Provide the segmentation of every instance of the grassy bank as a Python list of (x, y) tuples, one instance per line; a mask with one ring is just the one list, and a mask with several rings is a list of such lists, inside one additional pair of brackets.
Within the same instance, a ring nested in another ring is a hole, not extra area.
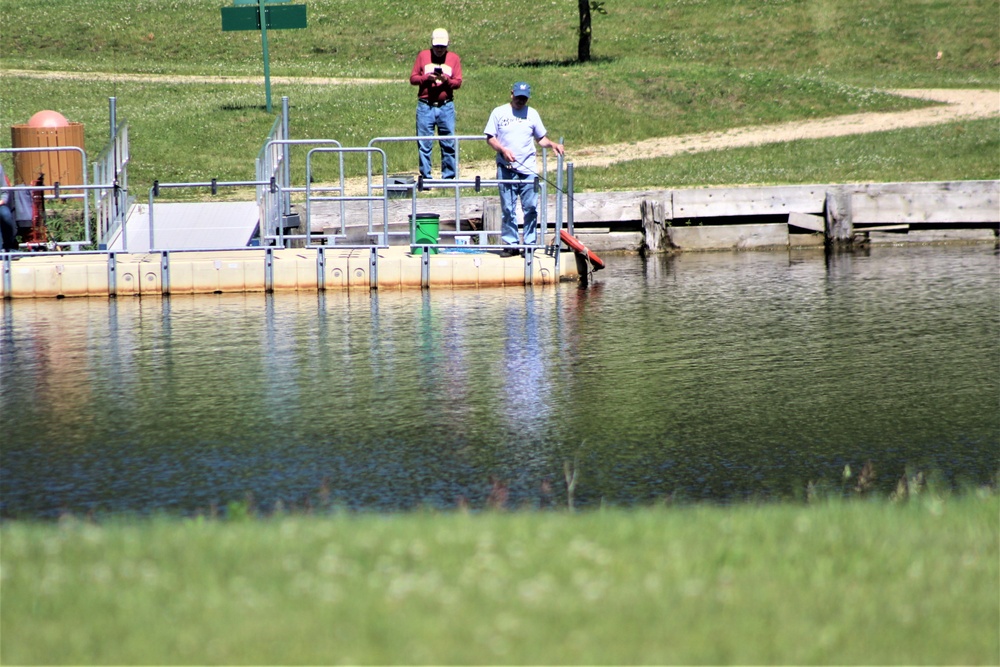
[[(803, 2), (666, 2), (638, 0), (595, 17), (592, 63), (575, 64), (577, 3), (561, 0), (543, 8), (524, 0), (444, 0), (428, 12), (409, 3), (318, 0), (308, 3), (309, 28), (270, 32), (272, 76), (378, 77), (385, 84), (331, 86), (298, 82), (274, 84), (274, 100), (286, 94), (292, 103), (292, 134), (297, 138), (334, 138), (347, 145), (365, 145), (372, 137), (412, 135), (414, 89), (406, 82), (415, 52), (425, 46), (432, 26), (447, 25), (465, 66), (465, 84), (459, 94), (458, 132), (479, 135), (491, 108), (505, 100), (512, 80), (531, 80), (549, 131), (572, 148), (858, 112), (910, 109), (925, 103), (881, 94), (875, 89), (895, 87), (1000, 87), (997, 0), (932, 3), (869, 2), (862, 9), (849, 0)], [(53, 108), (86, 125), (88, 154), (94, 157), (107, 141), (107, 97), (117, 97), (120, 116), (131, 122), (132, 151), (131, 189), (142, 199), (152, 182), (252, 179), (253, 161), (274, 117), (263, 112), (263, 85), (172, 82), (170, 75), (261, 75), (260, 36), (250, 32), (222, 32), (218, 2), (153, 0), (135, 4), (126, 16), (112, 0), (56, 1), (42, 5), (0, 0), (0, 15), (9, 26), (0, 54), (5, 68), (112, 73), (112, 78), (85, 81), (43, 80), (0, 73), (0, 124), (21, 123), (41, 108)], [(797, 164), (778, 169), (754, 166), (774, 159), (769, 149), (752, 149), (727, 176), (729, 183), (772, 183), (905, 180), (919, 172), (921, 181), (1000, 176), (1000, 157), (991, 147), (941, 162), (925, 148), (942, 140), (939, 127), (913, 131), (915, 140), (892, 143), (893, 160), (874, 160), (845, 171), (842, 165), (867, 159), (845, 143), (808, 142), (808, 176)], [(640, 161), (604, 169), (580, 169), (580, 184), (591, 189), (629, 188), (638, 183), (667, 187), (699, 183), (697, 178), (653, 162)], [(390, 171), (415, 173), (413, 147), (390, 148)], [(535, 16), (530, 33), (515, 32), (507, 16)], [(1000, 136), (1000, 121), (975, 126), (988, 142)], [(135, 82), (127, 77), (135, 72), (166, 75), (161, 82)], [(462, 160), (490, 157), (484, 147), (471, 145)], [(1, 133), (0, 145), (9, 147), (9, 136)]]
[(712, 185), (901, 182), (949, 180), (988, 180), (1000, 177), (1000, 120), (989, 119), (944, 124), (926, 128), (890, 131), (816, 140), (800, 140), (749, 148), (739, 148), (624, 162), (607, 169), (578, 169), (574, 187), (579, 191), (659, 189), (669, 182), (671, 187), (695, 187)]
[(464, 663), (469, 664), (761, 664), (996, 664), (1000, 657), (998, 496), (972, 493), (948, 498), (925, 495), (897, 505), (881, 500), (795, 505), (695, 506), (577, 514), (527, 513), (289, 516), (254, 521), (156, 520), (96, 525), (67, 520), (58, 525), (17, 522), (0, 525), (3, 601), (1, 659), (6, 664), (336, 664)]
[[(922, 87), (996, 85), (998, 4), (993, 0), (900, 3), (894, 0), (871, 0), (860, 6), (850, 0), (779, 1), (739, 0), (632, 0), (626, 5), (605, 4), (606, 14), (595, 14), (592, 52), (597, 65), (620, 62), (808, 74), (862, 86)], [(313, 0), (308, 3), (308, 29), (270, 32), (272, 75), (400, 77), (407, 75), (417, 48), (426, 47), (433, 27), (444, 24), (451, 31), (452, 45), (474, 74), (486, 68), (559, 71), (566, 79), (576, 77), (578, 3), (560, 0), (543, 5), (526, 0), (442, 0), (429, 7), (398, 0)], [(52, 0), (41, 5), (14, 0), (1, 0), (0, 11), (8, 25), (19, 26), (5, 34), (3, 56), (7, 67), (65, 70), (201, 74), (260, 74), (260, 36), (250, 31), (222, 32), (219, 7), (230, 3), (213, 0), (147, 0), (133, 4), (126, 14), (116, 0)], [(511, 16), (531, 17), (530, 31), (509, 21)], [(606, 80), (603, 85), (610, 92), (620, 89), (621, 80)], [(639, 79), (650, 73), (635, 68), (630, 78)]]

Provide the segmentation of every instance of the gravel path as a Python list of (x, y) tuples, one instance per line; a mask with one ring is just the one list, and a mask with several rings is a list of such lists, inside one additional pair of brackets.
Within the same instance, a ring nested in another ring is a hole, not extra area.
[(574, 150), (572, 158), (575, 165), (604, 166), (623, 161), (711, 150), (751, 146), (804, 139), (816, 139), (890, 130), (921, 127), (964, 119), (986, 118), (1000, 115), (1000, 90), (887, 90), (892, 94), (941, 102), (943, 105), (901, 112), (863, 113), (811, 120), (795, 121), (781, 124), (745, 127), (724, 131), (650, 139), (632, 143), (610, 145)]

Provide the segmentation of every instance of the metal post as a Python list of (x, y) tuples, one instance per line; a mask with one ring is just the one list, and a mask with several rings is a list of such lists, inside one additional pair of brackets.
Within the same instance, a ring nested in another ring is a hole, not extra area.
[(265, 292), (273, 292), (273, 254), (274, 248), (268, 245), (265, 249)]
[(109, 287), (108, 289), (110, 297), (117, 297), (117, 291), (116, 260), (116, 252), (112, 251), (108, 255), (108, 283)]
[(272, 109), (271, 98), (271, 91), (269, 73), (269, 60), (267, 36), (267, 24), (265, 0), (259, 0), (259, 16), (261, 31), (266, 95), (266, 109), (267, 113), (271, 113)]
[(3, 293), (5, 298), (11, 298), (12, 294), (11, 258), (9, 254), (4, 256), (3, 261)]
[[(106, 170), (105, 177), (111, 176), (113, 180), (113, 194), (111, 198), (111, 212), (112, 220), (118, 220), (119, 208), (120, 204), (117, 189), (118, 143), (116, 139), (117, 133), (117, 120), (116, 97), (109, 97), (109, 104), (110, 138), (111, 160), (112, 168)], [(95, 206), (97, 203), (98, 191), (94, 190)], [(89, 221), (86, 228), (89, 235)], [(124, 225), (121, 233), (125, 233)]]
[(321, 292), (325, 290), (326, 261), (325, 260), (325, 247), (321, 246), (317, 250), (317, 289)]
[[(148, 251), (152, 251), (155, 247), (154, 242), (154, 216), (153, 212), (154, 204), (154, 197), (158, 189), (156, 182), (150, 190), (149, 199), (149, 208), (148, 212), (149, 224), (149, 229), (148, 233), (149, 237), (148, 244)], [(127, 250), (127, 237), (124, 226), (123, 227), (122, 237), (123, 241), (122, 246), (123, 250)]]
[(170, 294), (170, 267), (169, 250), (163, 250), (161, 256), (161, 294)]
[(115, 142), (117, 124), (116, 113), (116, 97), (109, 97), (109, 104), (110, 128), (110, 140), (113, 146)]
[[(556, 216), (554, 228), (556, 236), (562, 228), (563, 218), (562, 214), (563, 208), (563, 171), (564, 159), (560, 154), (557, 158), (557, 169)], [(560, 142), (563, 140), (560, 137)]]
[[(290, 195), (285, 188), (290, 187), (290, 146), (287, 142), (282, 145), (282, 167), (283, 181), (280, 189), (282, 205), (282, 213), (289, 216), (291, 212)], [(288, 96), (282, 96), (282, 138), (286, 140), (290, 139), (289, 130), (289, 100)]]
[(572, 162), (569, 162), (566, 167), (567, 171), (567, 190), (568, 194), (567, 207), (567, 227), (570, 234), (574, 233), (573, 226), (574, 228), (574, 166)]

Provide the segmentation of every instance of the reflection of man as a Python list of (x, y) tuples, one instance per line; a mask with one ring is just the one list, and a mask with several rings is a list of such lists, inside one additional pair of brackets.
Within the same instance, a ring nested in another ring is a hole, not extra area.
[[(448, 50), (449, 34), (444, 28), (433, 30), (431, 48), (420, 51), (411, 72), (410, 83), (419, 87), (416, 115), (416, 136), (434, 136), (436, 127), (438, 136), (455, 135), (455, 120), (456, 116), (453, 98), (453, 92), (462, 86), (462, 75), (460, 59), (458, 55)], [(456, 174), (456, 147), (454, 141), (439, 141), (441, 152), (441, 174), (443, 179), (453, 179)], [(419, 165), (420, 174), (424, 178), (431, 178), (432, 141), (418, 141)]]
[[(517, 199), (521, 201), (524, 224), (524, 244), (533, 246), (536, 242), (537, 214), (537, 193), (535, 189), (536, 169), (535, 140), (542, 148), (550, 148), (560, 155), (564, 152), (563, 146), (548, 139), (544, 125), (538, 113), (527, 105), (532, 91), (527, 83), (519, 82), (514, 84), (511, 93), (511, 102), (493, 109), (484, 131), (488, 145), (497, 152), (497, 179), (518, 181), (514, 183), (502, 183), (498, 186), (502, 212), (501, 238), (505, 245), (518, 245), (518, 232), (515, 211)], [(512, 256), (518, 254), (517, 249), (505, 249), (501, 256)]]

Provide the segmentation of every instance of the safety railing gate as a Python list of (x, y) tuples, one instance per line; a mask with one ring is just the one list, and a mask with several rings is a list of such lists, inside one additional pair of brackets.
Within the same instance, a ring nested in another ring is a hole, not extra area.
[(259, 212), (260, 238), (263, 246), (265, 239), (274, 239), (281, 236), (284, 226), (280, 225), (283, 215), (290, 215), (291, 204), (287, 194), (290, 178), (287, 147), (283, 144), (288, 137), (288, 97), (282, 97), (282, 113), (275, 121), (258, 155), (255, 165), (255, 181), (262, 183), (274, 183), (274, 187), (259, 184), (256, 188), (256, 200)]
[(107, 248), (110, 241), (119, 230), (123, 231), (131, 201), (128, 192), (128, 174), (127, 169), (130, 159), (128, 124), (124, 121), (117, 125), (109, 145), (103, 150), (93, 165), (93, 182), (97, 188), (93, 190), (93, 196), (97, 220), (97, 236), (99, 248)]

